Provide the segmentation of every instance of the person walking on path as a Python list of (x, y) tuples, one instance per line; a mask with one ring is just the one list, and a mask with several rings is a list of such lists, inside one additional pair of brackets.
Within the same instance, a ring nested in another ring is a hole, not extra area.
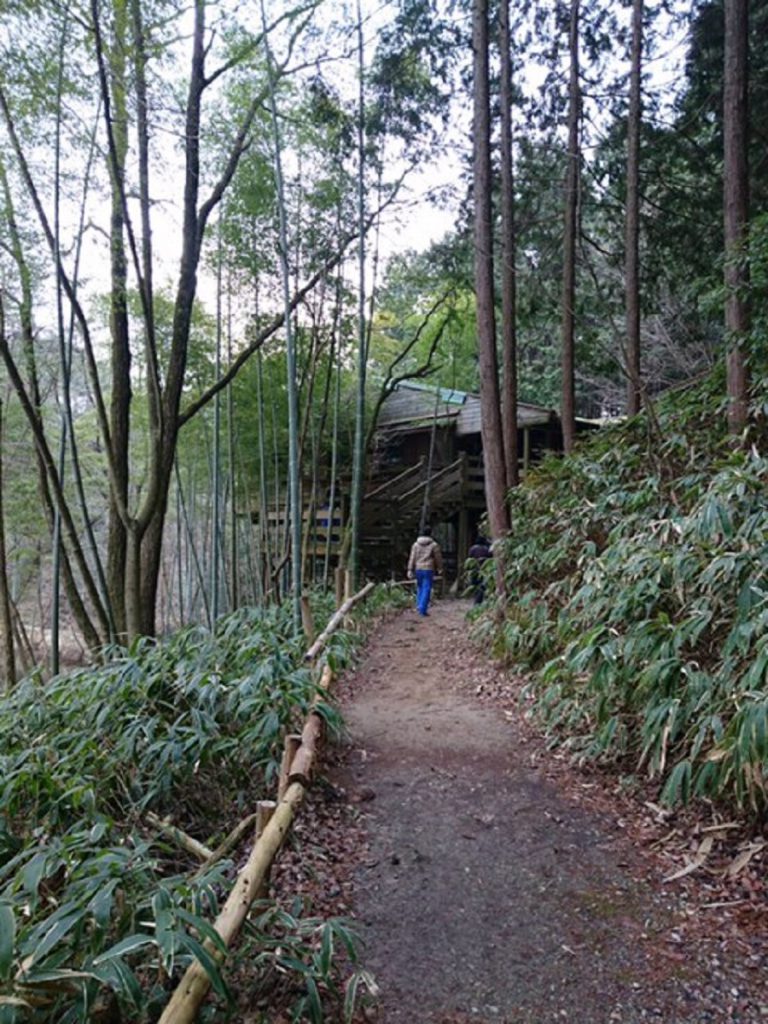
[(473, 601), (475, 605), (481, 604), (485, 598), (486, 584), (481, 570), (483, 566), (493, 555), (488, 541), (483, 535), (478, 535), (474, 543), (468, 551), (470, 574), (470, 583), (473, 593)]
[(425, 526), (412, 546), (408, 563), (407, 575), (410, 580), (415, 576), (417, 586), (416, 599), (416, 604), (419, 615), (427, 616), (435, 573), (442, 573), (443, 566), (442, 553), (439, 545), (432, 539), (430, 527)]

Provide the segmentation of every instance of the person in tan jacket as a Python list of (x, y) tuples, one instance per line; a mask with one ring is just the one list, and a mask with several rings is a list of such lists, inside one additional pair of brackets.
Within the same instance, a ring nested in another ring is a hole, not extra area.
[(428, 612), (434, 578), (435, 574), (442, 572), (443, 566), (442, 553), (439, 545), (432, 539), (430, 527), (425, 526), (412, 546), (407, 567), (407, 575), (409, 579), (415, 578), (417, 583), (416, 604), (419, 615), (426, 616)]

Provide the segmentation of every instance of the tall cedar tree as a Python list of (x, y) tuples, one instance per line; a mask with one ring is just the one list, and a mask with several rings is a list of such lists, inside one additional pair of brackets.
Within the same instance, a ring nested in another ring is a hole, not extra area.
[(473, 117), (473, 176), (476, 309), (481, 411), (481, 433), (483, 448), (486, 499), (491, 533), (495, 540), (508, 532), (509, 521), (505, 495), (506, 478), (500, 406), (496, 347), (493, 273), (493, 239), (492, 234), (488, 30), (488, 0), (474, 0), (473, 9), (474, 106)]
[(627, 138), (627, 182), (625, 236), (625, 278), (626, 326), (627, 412), (631, 416), (639, 413), (641, 402), (640, 284), (639, 255), (639, 164), (641, 109), (641, 70), (643, 27), (643, 0), (633, 0), (630, 85)]
[(568, 143), (565, 188), (562, 318), (562, 396), (561, 413), (564, 451), (567, 455), (573, 450), (575, 435), (575, 317), (576, 241), (578, 214), (580, 149), (579, 142), (580, 98), (579, 69), (579, 0), (571, 0), (569, 35), (570, 72), (569, 83)]
[(516, 245), (514, 183), (512, 146), (512, 95), (513, 89), (509, 0), (501, 0), (499, 13), (501, 147), (500, 152), (501, 176), (502, 267), (501, 272), (502, 304), (503, 395), (502, 400), (503, 436), (507, 489), (519, 483), (517, 413), (516, 265)]
[(728, 349), (727, 354), (728, 421), (731, 432), (738, 433), (744, 428), (747, 416), (747, 371), (743, 346), (750, 323), (748, 303), (744, 293), (748, 282), (748, 271), (745, 258), (749, 199), (748, 176), (748, 68), (748, 0), (725, 0), (724, 122), (724, 219), (725, 269), (725, 322)]

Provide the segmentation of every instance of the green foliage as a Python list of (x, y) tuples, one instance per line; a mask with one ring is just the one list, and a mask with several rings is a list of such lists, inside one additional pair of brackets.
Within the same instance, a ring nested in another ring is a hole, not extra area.
[[(292, 1020), (319, 1024), (328, 1019), (328, 1009), (335, 1009), (334, 1019), (342, 1015), (345, 1021), (351, 1022), (364, 990), (375, 994), (376, 987), (370, 974), (357, 966), (359, 939), (343, 919), (334, 918), (324, 921), (317, 918), (303, 916), (300, 900), (289, 910), (271, 904), (252, 922), (259, 942), (251, 954), (260, 971), (261, 991), (274, 993), (276, 987), (289, 985), (294, 991)], [(345, 964), (356, 968), (343, 987), (340, 981), (339, 964)]]
[(768, 565), (766, 493), (768, 461), (756, 445), (735, 450), (726, 441), (720, 400), (722, 380), (719, 373), (694, 390), (669, 394), (658, 410), (659, 435), (646, 436), (642, 417), (598, 437), (569, 460), (545, 464), (532, 483), (513, 494), (513, 535), (503, 546), (510, 600), (506, 619), (495, 635), (497, 650), (537, 669), (529, 693), (552, 734), (583, 758), (622, 758), (663, 781), (663, 797), (673, 803), (693, 795), (733, 799), (740, 807), (762, 808), (765, 804), (764, 776), (768, 754)]
[[(167, 997), (166, 980), (196, 957), (204, 964), (220, 997), (227, 999), (227, 984), (213, 956), (201, 945), (205, 939), (217, 942), (209, 924), (232, 865), (225, 861), (194, 879), (177, 849), (159, 838), (145, 824), (146, 811), (172, 812), (186, 830), (215, 842), (234, 806), (250, 807), (274, 775), (284, 732), (296, 728), (318, 693), (316, 673), (303, 663), (304, 641), (292, 628), (289, 609), (244, 610), (219, 620), (213, 632), (192, 626), (158, 643), (138, 641), (128, 650), (105, 651), (106, 664), (43, 684), (35, 678), (24, 681), (0, 706), (0, 1021), (153, 1020)], [(329, 939), (322, 939), (320, 959), (307, 962), (298, 973), (309, 1005), (331, 975)], [(351, 633), (335, 635), (327, 654), (337, 667), (347, 663), (356, 641)], [(338, 713), (325, 702), (318, 707), (333, 730), (341, 727)], [(341, 924), (328, 924), (333, 941), (348, 945)], [(328, 612), (327, 601), (315, 606), (318, 615)]]

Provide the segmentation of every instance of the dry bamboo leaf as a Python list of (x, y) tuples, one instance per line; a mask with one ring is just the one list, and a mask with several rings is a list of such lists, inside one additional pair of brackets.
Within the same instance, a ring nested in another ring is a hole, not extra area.
[(765, 847), (765, 842), (759, 841), (760, 842), (751, 843), (736, 856), (727, 867), (725, 874), (730, 878), (736, 877), (749, 863), (753, 856)]
[(701, 867), (702, 867), (711, 851), (714, 840), (713, 835), (708, 835), (700, 843), (695, 856), (693, 860), (689, 862), (682, 868), (663, 879), (664, 883), (679, 879), (685, 877)]

